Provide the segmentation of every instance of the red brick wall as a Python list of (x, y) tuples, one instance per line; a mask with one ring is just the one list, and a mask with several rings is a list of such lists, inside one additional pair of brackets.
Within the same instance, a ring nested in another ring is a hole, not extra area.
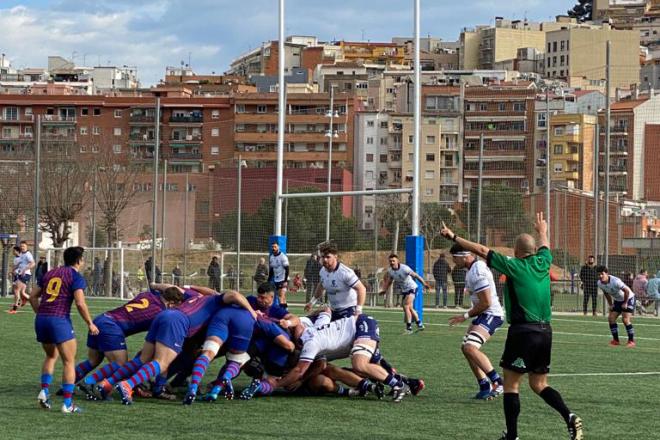
[(643, 171), (644, 175), (644, 198), (648, 200), (652, 200), (656, 201), (660, 200), (660, 124), (647, 124), (645, 128), (644, 165)]

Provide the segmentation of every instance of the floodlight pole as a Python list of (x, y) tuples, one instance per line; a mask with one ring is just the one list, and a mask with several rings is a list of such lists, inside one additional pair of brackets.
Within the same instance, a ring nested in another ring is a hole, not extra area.
[(34, 211), (34, 257), (37, 261), (39, 257), (39, 245), (38, 241), (40, 200), (40, 174), (41, 142), (41, 115), (37, 115), (37, 129), (35, 147), (36, 152), (35, 161), (35, 177), (34, 182), (35, 186)]
[(152, 217), (152, 237), (151, 262), (152, 260), (150, 278), (152, 282), (156, 282), (156, 243), (157, 221), (158, 184), (158, 173), (160, 138), (160, 97), (156, 97), (156, 107), (154, 115), (155, 119), (155, 131), (153, 167), (153, 194)]

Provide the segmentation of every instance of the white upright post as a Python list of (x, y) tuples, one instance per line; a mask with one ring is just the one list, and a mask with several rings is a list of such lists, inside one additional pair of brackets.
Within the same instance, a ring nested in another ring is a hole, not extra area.
[(120, 297), (123, 301), (125, 299), (124, 292), (125, 292), (124, 287), (125, 283), (124, 282), (124, 250), (122, 246), (121, 241), (119, 241), (118, 244), (119, 249), (120, 253)]
[(278, 68), (278, 134), (277, 157), (277, 167), (276, 190), (274, 236), (281, 236), (282, 226), (282, 205), (283, 173), (285, 116), (286, 110), (285, 91), (284, 68), (285, 61), (284, 22), (285, 0), (279, 0), (279, 15)]

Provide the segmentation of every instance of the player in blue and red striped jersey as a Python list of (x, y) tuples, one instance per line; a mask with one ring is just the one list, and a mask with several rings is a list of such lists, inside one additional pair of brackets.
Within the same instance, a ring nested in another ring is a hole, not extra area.
[[(203, 296), (201, 293), (185, 301), (177, 309), (169, 309), (159, 314), (153, 322), (147, 334), (140, 356), (140, 360), (144, 365), (130, 378), (115, 385), (115, 389), (121, 394), (123, 404), (132, 404), (132, 391), (134, 387), (153, 378), (165, 376), (168, 367), (181, 351), (185, 339), (193, 336), (208, 323), (217, 311), (229, 304), (236, 304), (248, 310), (255, 318), (256, 315), (245, 298), (239, 292), (229, 291), (223, 294)], [(192, 289), (201, 292), (211, 290), (193, 285)]]
[[(88, 334), (87, 344), (88, 350), (88, 358), (76, 366), (76, 382), (81, 390), (87, 394), (88, 398), (93, 398), (93, 385), (109, 377), (120, 368), (125, 365), (121, 375), (129, 375), (134, 373), (141, 365), (138, 357), (129, 361), (126, 342), (126, 337), (148, 330), (155, 317), (161, 312), (170, 307), (178, 306), (184, 299), (183, 291), (174, 286), (162, 288), (162, 292), (157, 290), (161, 285), (153, 285), (152, 290), (141, 293), (125, 304), (95, 317), (94, 322), (101, 333), (97, 335)], [(101, 395), (111, 391), (113, 383), (105, 381), (101, 389)], [(108, 360), (107, 364), (90, 375), (87, 374), (102, 363), (104, 357)]]
[(54, 269), (48, 272), (39, 283), (37, 288), (33, 289), (30, 299), (31, 305), (36, 314), (35, 327), (37, 341), (41, 343), (46, 355), (43, 365), (41, 379), (42, 389), (39, 394), (38, 401), (42, 408), (51, 409), (51, 403), (49, 393), (49, 387), (57, 358), (61, 357), (63, 366), (62, 385), (64, 401), (61, 409), (63, 413), (78, 413), (82, 410), (71, 401), (74, 389), (76, 344), (75, 335), (70, 316), (71, 303), (75, 301), (77, 309), (88, 327), (90, 333), (94, 335), (98, 334), (99, 330), (93, 322), (86, 305), (84, 294), (86, 283), (84, 279), (79, 273), (84, 264), (83, 254), (85, 250), (81, 247), (68, 247), (63, 254), (65, 266)]

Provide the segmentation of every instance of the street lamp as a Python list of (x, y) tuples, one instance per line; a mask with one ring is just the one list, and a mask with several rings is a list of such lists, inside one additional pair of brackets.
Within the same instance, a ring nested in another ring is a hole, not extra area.
[[(334, 93), (335, 85), (330, 85), (330, 107), (325, 116), (330, 119), (329, 130), (326, 131), (325, 136), (329, 138), (328, 161), (327, 191), (332, 192), (331, 182), (332, 172), (332, 157), (333, 139), (338, 137), (337, 131), (333, 130), (333, 124), (334, 118), (339, 116), (338, 112), (334, 109)], [(327, 196), (326, 219), (326, 235), (325, 240), (326, 242), (330, 240), (330, 223), (331, 201), (331, 197)]]

